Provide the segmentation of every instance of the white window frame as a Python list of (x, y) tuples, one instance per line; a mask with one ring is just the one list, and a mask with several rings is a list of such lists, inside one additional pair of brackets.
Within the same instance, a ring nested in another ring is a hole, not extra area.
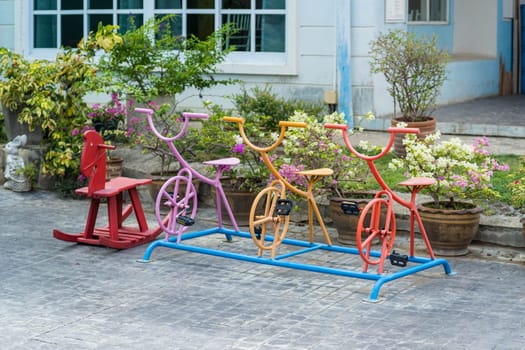
[[(297, 0), (286, 0), (285, 46), (285, 53), (259, 52), (232, 52), (218, 68), (222, 72), (228, 74), (247, 74), (264, 75), (268, 74), (289, 75), (297, 75), (297, 69), (296, 57), (297, 49)], [(25, 0), (20, 2), (22, 4), (21, 13), (25, 14), (22, 19), (22, 27), (27, 35), (21, 34), (20, 36), (23, 40), (23, 51), (28, 58), (37, 58), (54, 59), (58, 50), (53, 48), (33, 48), (34, 39), (33, 0)], [(215, 8), (211, 9), (154, 10), (154, 0), (144, 0), (144, 8), (138, 11), (132, 10), (96, 10), (96, 13), (112, 13), (115, 24), (118, 13), (142, 13), (145, 21), (156, 14), (169, 13), (182, 13), (186, 14), (207, 13), (215, 15), (216, 30), (221, 22), (221, 16), (225, 13), (231, 13), (233, 10), (220, 10), (221, 0), (215, 0)], [(82, 14), (86, 16), (94, 11), (87, 9), (87, 0), (84, 0), (84, 10), (67, 11), (72, 14)], [(259, 14), (261, 10), (240, 10), (235, 12)], [(282, 14), (284, 10), (264, 10), (264, 14), (270, 14), (275, 13)], [(186, 29), (186, 16), (183, 16), (182, 28), (184, 33)], [(57, 36), (61, 33), (60, 23), (57, 23)], [(87, 35), (87, 23), (84, 23), (84, 35)], [(39, 11), (39, 13), (49, 12), (56, 15), (57, 11)]]
[[(445, 20), (443, 21), (433, 21), (427, 20), (413, 21), (411, 20), (409, 10), (410, 12), (408, 1), (407, 2), (407, 23), (411, 25), (444, 25), (449, 23), (450, 4), (450, 0), (445, 0), (446, 4), (446, 9)], [(430, 1), (432, 0), (422, 0), (427, 2), (426, 9), (427, 9), (426, 18), (430, 18)]]

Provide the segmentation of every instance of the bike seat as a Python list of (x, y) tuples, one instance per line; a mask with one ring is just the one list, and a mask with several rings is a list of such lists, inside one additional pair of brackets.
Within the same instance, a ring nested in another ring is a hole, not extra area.
[(400, 182), (399, 185), (409, 187), (414, 186), (429, 186), (435, 184), (435, 180), (433, 178), (419, 177), (416, 177)]
[(300, 171), (296, 172), (296, 174), (306, 176), (318, 176), (316, 177), (323, 176), (329, 176), (333, 174), (333, 170), (329, 168), (320, 168), (318, 169), (308, 170)]
[(213, 166), (234, 166), (239, 164), (240, 160), (238, 158), (232, 157), (228, 157), (230, 158), (224, 158), (213, 160), (208, 161), (204, 161), (203, 164)]

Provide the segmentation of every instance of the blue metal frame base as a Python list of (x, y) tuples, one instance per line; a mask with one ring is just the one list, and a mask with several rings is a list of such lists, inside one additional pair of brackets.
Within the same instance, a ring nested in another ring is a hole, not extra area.
[[(185, 244), (185, 241), (192, 239), (214, 234), (224, 234), (229, 242), (232, 236), (251, 239), (251, 234), (247, 232), (233, 230), (221, 227), (218, 227), (184, 234), (183, 235), (180, 243), (176, 243), (176, 239), (170, 240), (160, 239), (155, 241), (150, 244), (144, 254), (142, 262), (149, 262), (154, 249), (158, 247), (163, 247), (234, 259), (256, 263), (283, 267), (295, 269), (375, 281), (375, 282), (367, 302), (377, 302), (380, 289), (385, 283), (411, 275), (437, 266), (442, 265), (447, 275), (454, 275), (447, 260), (441, 258), (436, 259), (417, 257), (408, 257), (408, 262), (418, 264), (416, 265), (404, 268), (399, 271), (389, 274), (378, 274), (367, 272), (361, 272), (317, 265), (286, 261), (284, 259), (314, 251), (323, 250), (341, 253), (354, 254), (359, 254), (357, 248), (347, 247), (317, 243), (310, 243), (305, 241), (293, 239), (284, 239), (281, 243), (303, 248), (298, 250), (274, 257), (274, 259), (256, 256), (247, 255)], [(375, 251), (371, 251), (370, 255), (376, 257), (380, 257), (380, 252)], [(273, 237), (269, 236), (265, 240), (272, 241)]]

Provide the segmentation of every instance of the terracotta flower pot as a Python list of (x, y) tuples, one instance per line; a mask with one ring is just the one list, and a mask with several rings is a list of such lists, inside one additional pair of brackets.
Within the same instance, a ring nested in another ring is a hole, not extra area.
[(108, 158), (106, 162), (106, 181), (108, 181), (114, 178), (118, 177), (122, 175), (122, 172), (123, 158)]
[(458, 210), (450, 209), (436, 209), (429, 206), (432, 203), (423, 203), (418, 206), (419, 212), (428, 237), (434, 250), (435, 254), (445, 256), (458, 256), (465, 255), (469, 253), (468, 247), (477, 233), (479, 228), (481, 208), (472, 204), (466, 203), (462, 204), (467, 208)]
[[(360, 210), (364, 208), (374, 197), (375, 193), (365, 192), (355, 194), (354, 196), (350, 195), (347, 197), (332, 197), (329, 204), (330, 216), (338, 234), (337, 241), (342, 244), (356, 246), (356, 236), (357, 226), (359, 219), (359, 215), (352, 215), (344, 213), (341, 207), (341, 203), (348, 201), (356, 203)], [(382, 222), (384, 222), (384, 218), (382, 218)]]
[[(406, 122), (400, 119), (396, 118), (392, 119), (391, 124), (394, 128), (400, 122), (406, 123), (408, 128), (417, 128), (421, 131), (418, 135), (418, 139), (424, 139), (427, 135), (432, 134), (436, 132), (436, 122), (435, 118), (429, 117), (429, 120), (424, 121), (412, 122)], [(403, 140), (406, 134), (395, 134), (394, 148), (395, 154), (399, 157), (404, 157), (406, 154), (405, 147), (403, 144)]]

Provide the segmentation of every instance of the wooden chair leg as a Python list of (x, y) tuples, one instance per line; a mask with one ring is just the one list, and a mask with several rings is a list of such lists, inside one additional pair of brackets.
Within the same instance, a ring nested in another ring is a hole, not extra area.
[(85, 239), (93, 239), (94, 237), (93, 235), (96, 223), (98, 212), (100, 205), (100, 198), (92, 198), (91, 201), (89, 210), (88, 215), (86, 220), (86, 224), (83, 236), (84, 236)]

